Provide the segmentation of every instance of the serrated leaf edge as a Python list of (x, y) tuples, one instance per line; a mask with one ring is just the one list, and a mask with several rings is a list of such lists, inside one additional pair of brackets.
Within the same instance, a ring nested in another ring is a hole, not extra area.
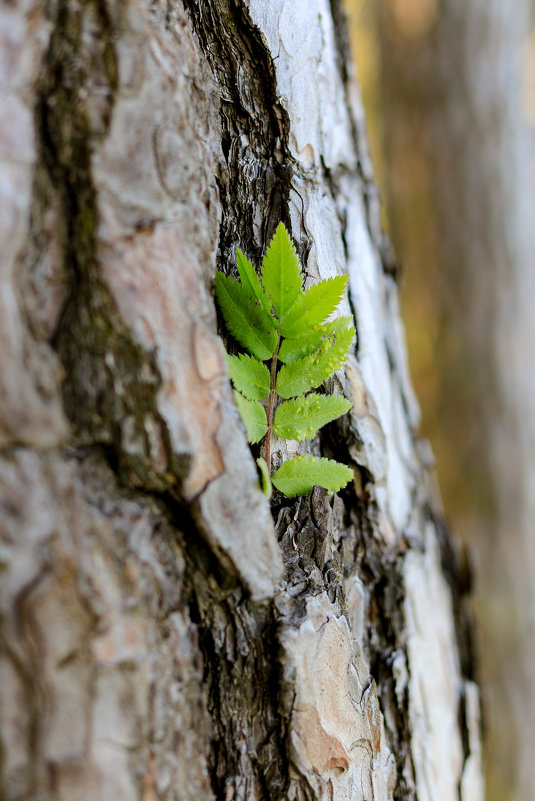
[(262, 286), (260, 279), (250, 262), (240, 249), (236, 249), (236, 258), (241, 282), (244, 287), (250, 293), (252, 300), (259, 301), (265, 312), (271, 316), (271, 303), (266, 292)]
[[(300, 335), (298, 325), (308, 325), (309, 329), (314, 325), (323, 323), (337, 308), (347, 287), (348, 275), (337, 275), (310, 285), (305, 291), (300, 293), (295, 302), (282, 319), (281, 326), (281, 334), (287, 338), (293, 338)], [(325, 297), (332, 289), (336, 289), (329, 301), (327, 308), (318, 318), (316, 308), (325, 302)], [(311, 306), (309, 298), (314, 298)]]
[(292, 468), (293, 467), (298, 467), (302, 464), (312, 464), (315, 466), (320, 466), (326, 463), (337, 467), (338, 468), (343, 468), (346, 473), (347, 480), (336, 481), (330, 486), (326, 486), (321, 481), (317, 481), (308, 488), (305, 492), (311, 491), (314, 486), (321, 486), (328, 490), (337, 492), (348, 484), (353, 477), (353, 472), (351, 468), (339, 462), (325, 458), (319, 458), (306, 455), (293, 457), (283, 463), (272, 478), (273, 485), (280, 491), (288, 497), (295, 497), (304, 492), (298, 491), (292, 494), (287, 492), (278, 485), (277, 478), (281, 472)]
[[(279, 318), (283, 317), (290, 309), (298, 297), (302, 287), (303, 275), (300, 263), (295, 246), (284, 224), (280, 221), (263, 258), (262, 277), (263, 286), (271, 300), (274, 309)], [(289, 256), (294, 262), (294, 270), (297, 265), (297, 270), (292, 277), (290, 273), (285, 277), (290, 281), (299, 278), (299, 286), (292, 289), (290, 293), (283, 291), (283, 270), (282, 266), (283, 260), (282, 256), (283, 246), (288, 248)], [(289, 305), (285, 305), (290, 297)]]
[[(350, 316), (341, 316), (330, 322), (313, 326), (309, 334), (298, 337), (284, 337), (281, 344), (279, 352), (279, 359), (285, 364), (289, 364), (301, 358), (311, 355), (329, 340), (351, 329), (355, 332), (353, 325), (353, 318)], [(292, 347), (292, 343), (298, 350), (302, 350), (302, 353), (289, 358), (287, 353), (288, 349)]]
[[(273, 428), (274, 433), (278, 436), (285, 439), (293, 439), (300, 442), (307, 439), (313, 439), (319, 429), (347, 413), (352, 407), (351, 401), (341, 395), (324, 395), (317, 393), (311, 393), (305, 396), (300, 396), (287, 400), (278, 406), (275, 413)], [(329, 404), (334, 405), (339, 404), (342, 408), (334, 413), (325, 409), (322, 422), (318, 425), (314, 423), (311, 428), (312, 421), (307, 418), (307, 405), (310, 401), (319, 403), (320, 407), (324, 403), (327, 408)], [(282, 423), (276, 419), (281, 417), (280, 410), (285, 409), (295, 406), (294, 419)], [(293, 421), (295, 425), (294, 431), (290, 433), (284, 433), (284, 425), (286, 430), (292, 431), (291, 426)], [(301, 422), (301, 430), (297, 429)]]
[[(226, 353), (230, 377), (234, 387), (244, 395), (248, 400), (261, 400), (267, 398), (269, 394), (270, 376), (267, 366), (261, 361), (255, 357), (247, 354), (233, 355)], [(264, 368), (267, 381), (263, 385), (254, 378), (246, 377), (244, 385), (241, 375), (238, 379), (233, 374), (233, 365), (237, 362), (244, 364), (248, 360), (255, 362)], [(255, 392), (251, 395), (246, 385), (247, 382), (258, 388), (263, 392), (265, 387), (267, 388), (264, 394), (259, 394)]]
[[(260, 441), (267, 434), (267, 419), (265, 415), (265, 410), (258, 400), (250, 400), (237, 390), (234, 390), (233, 392), (238, 411), (246, 430), (248, 442), (254, 444)], [(248, 419), (244, 416), (245, 414), (242, 410), (248, 406), (251, 407), (260, 408), (264, 414), (266, 421), (264, 433), (258, 436), (253, 432), (252, 426), (253, 425), (263, 427), (263, 423), (261, 424), (253, 420), (252, 425)]]
[[(355, 334), (354, 327), (343, 331), (333, 340), (328, 340), (316, 353), (288, 363), (283, 365), (277, 376), (276, 390), (279, 395), (286, 399), (302, 395), (312, 389), (318, 387), (338, 369), (345, 363), (350, 346)], [(319, 374), (311, 374), (313, 367), (318, 368), (318, 364), (323, 357), (328, 357), (331, 352), (331, 359), (327, 358)], [(285, 376), (294, 374), (295, 378), (284, 389)], [(334, 353), (338, 340), (343, 337), (344, 347)], [(297, 386), (296, 391), (288, 389)], [(346, 338), (347, 333), (351, 336)]]
[[(255, 357), (262, 361), (272, 357), (276, 344), (269, 345), (262, 339), (262, 334), (250, 320), (250, 311), (248, 316), (238, 300), (230, 293), (243, 291), (246, 297), (250, 297), (239, 281), (235, 281), (229, 276), (224, 275), (220, 270), (215, 275), (215, 289), (220, 308), (229, 331), (235, 339)], [(261, 307), (255, 307), (257, 315), (275, 335), (275, 329), (273, 321)], [(222, 291), (226, 292), (226, 300), (232, 307), (234, 316), (230, 315), (229, 308), (222, 300)], [(252, 334), (254, 342), (246, 344), (243, 330)], [(240, 330), (236, 320), (238, 315), (242, 324), (242, 330)], [(266, 331), (266, 338), (270, 332)]]

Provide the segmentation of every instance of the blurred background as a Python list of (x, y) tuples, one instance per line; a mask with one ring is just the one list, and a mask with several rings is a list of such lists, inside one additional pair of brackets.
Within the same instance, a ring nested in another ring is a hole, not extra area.
[(476, 575), (475, 599), (484, 708), (487, 801), (529, 801), (535, 798), (535, 208), (535, 0), (346, 0), (357, 70), (367, 116), (371, 150), (384, 208), (384, 224), (402, 267), (402, 302), (413, 379), (422, 409), (422, 434), (432, 441), (445, 511), (455, 534), (469, 546)]

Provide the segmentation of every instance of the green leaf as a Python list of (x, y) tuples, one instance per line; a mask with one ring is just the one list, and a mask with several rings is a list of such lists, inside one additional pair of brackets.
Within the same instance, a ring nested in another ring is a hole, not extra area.
[(278, 373), (276, 388), (277, 393), (284, 398), (289, 398), (304, 394), (308, 390), (319, 386), (338, 369), (344, 364), (355, 331), (352, 327), (337, 334), (335, 338), (326, 340), (321, 346), (318, 351), (313, 354), (284, 365)]
[(276, 473), (272, 480), (276, 488), (289, 497), (306, 494), (317, 485), (329, 490), (337, 491), (346, 486), (349, 481), (353, 479), (353, 471), (347, 466), (332, 460), (307, 456), (299, 456), (285, 462)]
[(253, 400), (258, 400), (268, 397), (270, 386), (270, 374), (266, 365), (253, 357), (243, 354), (236, 356), (227, 354), (227, 361), (229, 368), (230, 377), (236, 389), (240, 391), (246, 398)]
[(302, 273), (297, 254), (294, 246), (282, 222), (279, 224), (263, 259), (262, 282), (270, 297), (276, 313), (280, 319), (290, 309), (300, 292), (302, 284)]
[(261, 284), (259, 277), (246, 257), (238, 248), (236, 254), (238, 269), (242, 285), (255, 301), (259, 301), (266, 312), (271, 315), (271, 303)]
[(300, 441), (313, 438), (317, 430), (329, 422), (346, 413), (352, 406), (351, 402), (342, 396), (330, 395), (323, 395), (312, 393), (307, 396), (289, 400), (278, 406), (276, 410), (273, 430), (277, 436), (287, 439), (294, 439)]
[(218, 302), (229, 331), (237, 341), (259, 359), (264, 360), (269, 358), (273, 355), (278, 339), (273, 319), (263, 308), (252, 305), (250, 295), (241, 283), (218, 271), (215, 277), (215, 291)]
[(282, 320), (281, 331), (284, 337), (297, 337), (307, 333), (315, 325), (324, 321), (338, 306), (348, 282), (348, 276), (336, 276), (310, 286), (305, 292), (300, 294), (291, 308)]
[(260, 470), (261, 480), (261, 488), (268, 500), (271, 498), (272, 492), (272, 485), (268, 467), (266, 461), (262, 457), (258, 457), (256, 461), (258, 466)]
[(312, 353), (318, 349), (326, 339), (331, 338), (345, 330), (349, 330), (352, 326), (353, 318), (350, 316), (345, 316), (323, 325), (316, 325), (313, 330), (308, 332), (300, 337), (294, 338), (283, 339), (279, 354), (279, 359), (284, 363), (289, 363)]
[(241, 417), (246, 429), (247, 434), (247, 438), (250, 443), (255, 443), (261, 440), (267, 432), (267, 419), (265, 410), (258, 400), (248, 400), (239, 392), (235, 390), (234, 397)]

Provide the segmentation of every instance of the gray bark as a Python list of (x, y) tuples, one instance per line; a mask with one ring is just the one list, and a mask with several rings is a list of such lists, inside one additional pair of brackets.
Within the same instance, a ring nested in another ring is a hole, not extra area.
[[(0, 462), (2, 655), (1, 793), (3, 798), (105, 799), (410, 799), (481, 800), (478, 697), (470, 661), (470, 640), (457, 560), (435, 496), (427, 451), (416, 435), (418, 414), (407, 373), (395, 282), (382, 248), (375, 193), (364, 141), (362, 111), (350, 69), (339, 5), (322, 2), (130, 2), (22, 1), (1, 6), (2, 100), (0, 183), (3, 213), (0, 333), (3, 357), (0, 403), (2, 449)], [(257, 486), (255, 467), (231, 394), (211, 290), (215, 269), (232, 270), (236, 245), (257, 262), (280, 218), (290, 227), (310, 279), (349, 272), (350, 306), (358, 327), (358, 345), (336, 380), (355, 403), (349, 419), (325, 430), (310, 448), (348, 461), (356, 471), (354, 485), (336, 497), (316, 488), (309, 497), (269, 506)]]

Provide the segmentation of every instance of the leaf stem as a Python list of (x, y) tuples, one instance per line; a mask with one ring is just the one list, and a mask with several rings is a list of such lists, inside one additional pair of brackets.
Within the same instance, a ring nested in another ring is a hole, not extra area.
[(267, 429), (265, 448), (266, 455), (265, 459), (267, 464), (269, 474), (271, 477), (271, 439), (273, 419), (273, 412), (275, 396), (276, 376), (276, 372), (280, 342), (280, 337), (279, 335), (272, 359), (270, 371), (270, 389), (268, 399), (267, 421), (268, 431)]

